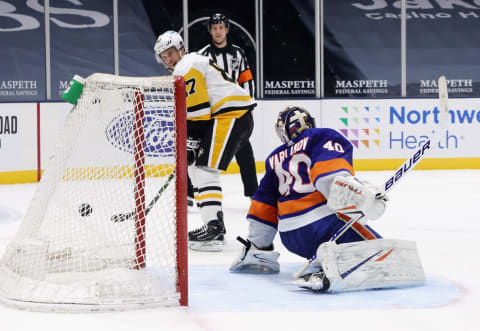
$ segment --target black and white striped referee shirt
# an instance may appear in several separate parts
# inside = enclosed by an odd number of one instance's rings
[[[227,43],[227,46],[223,48],[217,48],[211,43],[197,52],[197,53],[208,57],[215,61],[218,65],[221,68],[225,71],[244,89],[253,97],[254,95],[254,82],[253,77],[247,58],[243,49],[233,44]]]

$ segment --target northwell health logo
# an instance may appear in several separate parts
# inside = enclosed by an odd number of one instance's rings
[[[357,149],[362,148],[371,148],[380,146],[380,106],[370,107],[369,106],[359,107],[355,106],[351,107],[343,106],[339,108],[340,113],[339,120],[340,121],[339,130],[344,136],[348,138]]]

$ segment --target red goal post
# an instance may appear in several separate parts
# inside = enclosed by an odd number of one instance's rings
[[[177,266],[178,278],[177,289],[180,294],[180,305],[184,306],[188,306],[188,235],[187,212],[187,159],[186,152],[187,148],[186,143],[187,138],[186,127],[186,90],[184,78],[180,76],[175,76],[175,85],[176,119],[177,123],[184,123],[183,129],[179,132],[177,131],[176,139],[177,153],[177,180],[176,184],[177,198]]]

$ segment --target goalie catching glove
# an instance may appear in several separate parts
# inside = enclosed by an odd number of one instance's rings
[[[349,212],[362,211],[366,219],[375,220],[381,217],[385,211],[386,203],[389,199],[385,193],[381,191],[378,187],[364,180],[362,180],[352,176],[338,176],[334,178],[330,191],[327,204],[329,208],[337,212],[349,215]]]
[[[188,136],[187,141],[187,162],[189,166],[193,164],[196,160],[198,156],[198,151],[200,147],[201,141],[200,139],[196,139]]]
[[[231,272],[260,273],[266,273],[270,274],[279,272],[279,264],[277,261],[280,254],[274,250],[273,244],[268,247],[260,249],[247,239],[246,240],[240,237],[236,239],[244,245],[239,256],[232,264],[230,268]]]

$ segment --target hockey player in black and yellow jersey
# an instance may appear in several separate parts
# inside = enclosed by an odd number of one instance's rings
[[[158,37],[154,48],[156,59],[175,75],[181,76],[185,79],[187,99],[187,121],[189,173],[194,185],[198,190],[197,200],[204,225],[198,229],[189,232],[189,245],[191,249],[207,251],[219,251],[223,249],[225,231],[222,208],[222,193],[220,183],[220,171],[226,169],[241,144],[250,137],[253,129],[253,121],[251,116],[246,116],[256,105],[254,99],[243,89],[232,80],[230,76],[207,57],[194,53],[185,55],[185,50],[181,36],[173,31],[167,31]]]
[[[210,16],[208,23],[208,30],[211,37],[211,42],[200,50],[197,53],[208,57],[216,62],[218,66],[227,72],[232,79],[252,96],[254,96],[254,82],[253,77],[245,51],[241,48],[228,40],[230,25],[229,19],[221,13],[215,13]],[[244,188],[244,195],[251,198],[255,193],[258,187],[255,160],[252,146],[249,140],[245,140],[235,155],[235,158],[238,164]]]

